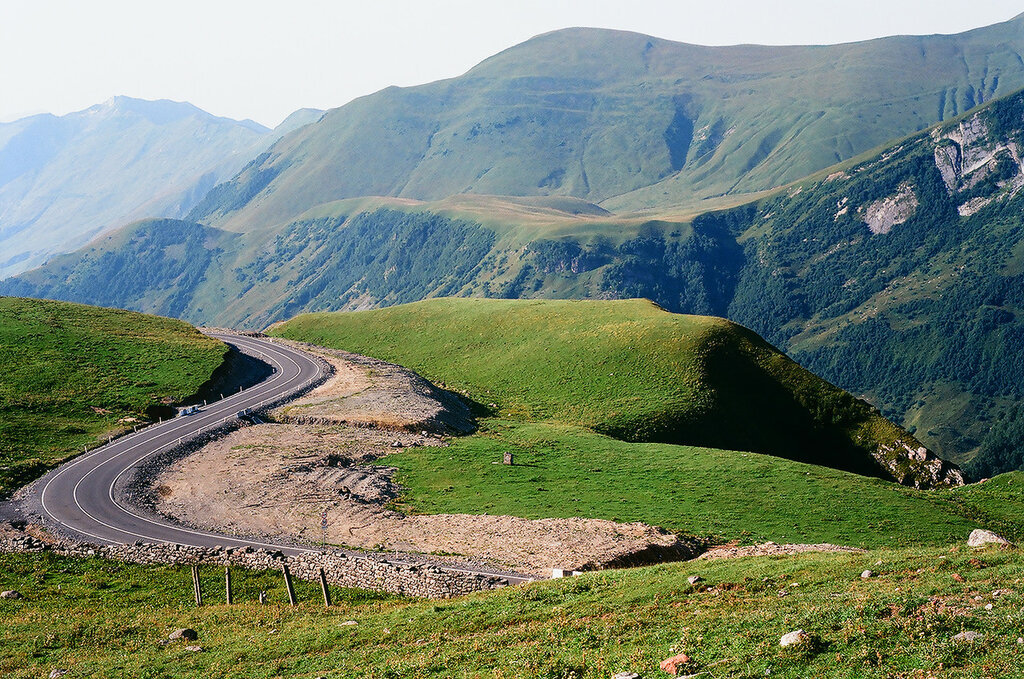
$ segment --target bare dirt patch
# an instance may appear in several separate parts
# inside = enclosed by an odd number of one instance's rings
[[[326,542],[360,549],[463,557],[527,573],[547,576],[552,568],[585,569],[691,557],[698,546],[651,526],[581,518],[532,520],[508,516],[452,514],[406,516],[390,508],[389,503],[401,494],[385,456],[397,447],[423,446],[441,449],[448,444],[437,431],[463,430],[473,425],[468,409],[455,396],[442,391],[414,373],[373,359],[335,352],[322,354],[335,366],[335,377],[311,393],[273,414],[285,422],[243,427],[172,464],[152,480],[153,499],[159,512],[197,526],[240,535],[281,536],[311,543],[322,541],[321,512],[327,511]]]
[[[775,556],[790,555],[809,552],[831,552],[862,553],[866,550],[857,548],[826,543],[814,544],[785,544],[781,545],[773,542],[767,542],[758,545],[742,546],[734,544],[716,546],[709,549],[697,558],[702,559],[725,559],[758,556]]]
[[[318,354],[333,366],[336,374],[324,384],[306,395],[276,410],[273,415],[275,420],[303,424],[346,424],[356,426],[372,426],[416,432],[425,430],[431,433],[467,433],[476,429],[468,406],[455,395],[440,389],[414,372],[387,362],[346,352],[292,342],[295,347]]]

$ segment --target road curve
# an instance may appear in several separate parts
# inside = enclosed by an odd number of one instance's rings
[[[305,353],[261,338],[222,333],[207,333],[213,337],[233,345],[243,352],[258,357],[273,366],[275,372],[262,382],[201,408],[197,414],[178,417],[148,426],[74,459],[47,474],[32,485],[35,509],[62,531],[98,544],[151,543],[166,543],[210,547],[260,547],[294,555],[309,550],[292,546],[236,537],[179,526],[159,517],[145,515],[116,498],[114,486],[130,469],[149,457],[165,451],[194,435],[207,431],[235,418],[240,411],[260,407],[288,397],[323,378],[323,366]],[[526,582],[529,578],[489,570],[444,566],[450,570],[506,578],[511,585]]]
[[[191,436],[207,431],[235,418],[240,411],[261,407],[297,392],[324,376],[321,364],[302,352],[259,338],[229,334],[209,333],[213,337],[234,345],[245,353],[257,356],[274,367],[275,372],[262,382],[201,408],[197,414],[176,417],[144,428],[85,454],[55,469],[34,484],[43,516],[64,531],[98,543],[112,544],[131,543],[137,541],[211,547],[218,546],[248,546],[275,549],[292,554],[306,551],[283,545],[236,538],[214,533],[189,529],[147,516],[117,500],[113,486],[129,469],[148,457],[172,448]]]

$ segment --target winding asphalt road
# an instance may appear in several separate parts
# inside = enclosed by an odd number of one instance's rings
[[[213,533],[193,530],[148,517],[117,499],[113,486],[133,467],[149,457],[174,447],[191,437],[235,419],[238,413],[247,409],[256,409],[294,394],[322,377],[323,370],[320,364],[302,352],[259,338],[211,333],[211,336],[234,345],[241,351],[260,358],[274,367],[275,372],[261,383],[203,407],[194,415],[180,416],[144,428],[85,454],[51,472],[36,482],[42,515],[65,531],[95,542],[108,544],[131,543],[135,541],[173,543],[196,546],[248,546],[275,549],[294,554],[305,550],[287,546],[235,538]]]
[[[190,529],[153,516],[147,516],[118,498],[114,487],[131,469],[149,457],[173,448],[189,438],[233,420],[242,410],[255,409],[288,398],[325,376],[321,364],[303,352],[260,338],[232,334],[208,333],[213,337],[233,345],[244,353],[257,357],[274,367],[275,372],[262,382],[201,408],[198,413],[166,420],[115,440],[60,466],[33,484],[30,501],[34,508],[62,531],[98,544],[165,543],[210,547],[260,547],[294,555],[308,550],[300,548]],[[526,582],[529,578],[482,569],[446,567],[456,571],[505,577],[511,585]]]

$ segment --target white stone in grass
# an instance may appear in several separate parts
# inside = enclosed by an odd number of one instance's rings
[[[779,646],[784,647],[795,646],[809,644],[811,641],[811,635],[803,629],[799,629],[783,635],[780,639]]]

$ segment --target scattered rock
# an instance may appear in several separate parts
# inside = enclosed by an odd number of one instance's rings
[[[981,633],[969,630],[968,630],[959,633],[953,637],[953,641],[959,643],[971,643],[983,641],[984,637]]]
[[[660,663],[660,669],[672,675],[677,675],[679,666],[688,664],[691,660],[689,656],[684,653],[681,653],[664,660]]]
[[[784,647],[806,645],[811,643],[812,637],[809,633],[802,629],[799,629],[783,635],[780,639],[779,646]]]
[[[1009,541],[994,532],[982,529],[974,529],[971,533],[968,539],[968,546],[974,548],[983,547],[989,544],[1008,545],[1012,545]]]
[[[688,576],[687,580],[690,585],[694,585],[703,581],[703,577],[696,575]]]
[[[349,620],[339,624],[342,626],[353,626],[358,625],[358,622],[354,620]]]
[[[182,640],[185,641],[194,641],[198,639],[198,634],[194,629],[188,628],[183,628],[176,630],[169,635],[168,639],[172,641]]]
[[[200,646],[196,645],[188,645],[190,646],[186,646],[184,650],[190,652],[203,652],[204,649]]]
[[[69,670],[61,668],[57,669],[53,669],[49,674],[49,679],[57,679],[69,673]]]
[[[634,672],[625,671],[627,672],[620,672],[613,675],[611,679],[639,679],[640,675]]]
[[[391,447],[394,448],[402,448],[403,446],[402,442],[397,440],[396,440],[392,442]]]
[[[13,590],[8,590],[6,591],[0,592],[0,598],[13,600],[22,599],[23,597],[21,593],[17,591]]]
[[[864,570],[861,574],[860,578],[865,579],[869,579],[873,577],[875,575],[873,571],[869,570]]]

